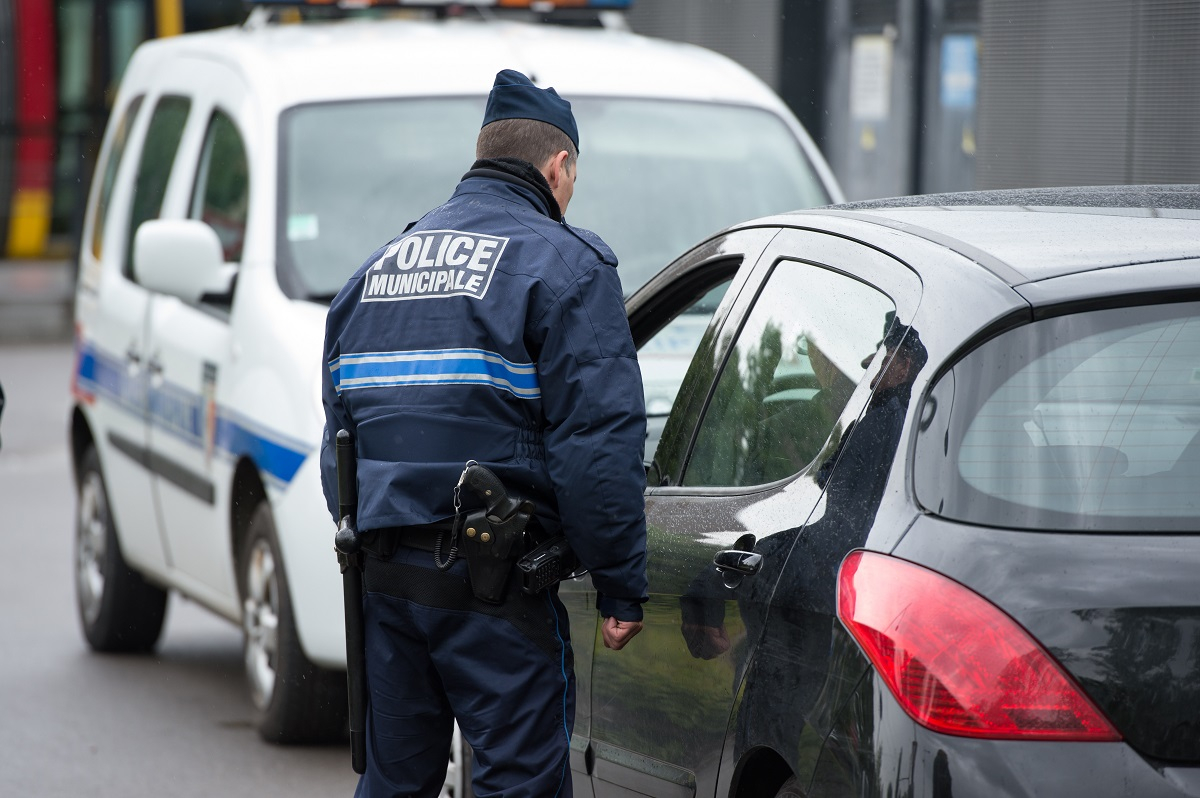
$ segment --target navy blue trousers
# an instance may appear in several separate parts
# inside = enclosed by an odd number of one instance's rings
[[[443,783],[449,758],[454,718],[473,751],[473,788],[477,798],[572,798],[569,762],[570,733],[574,722],[575,684],[566,610],[553,591],[527,596],[512,585],[506,603],[497,607],[475,600],[470,591],[463,559],[446,572],[438,572],[429,553],[401,546],[387,562],[367,558],[364,595],[366,666],[369,691],[367,722],[367,766],[356,791],[356,798],[406,797],[437,798]]]

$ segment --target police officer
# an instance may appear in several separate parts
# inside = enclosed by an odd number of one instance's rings
[[[474,754],[474,788],[477,795],[541,798],[571,795],[569,747],[575,696],[568,623],[555,587],[530,596],[512,587],[502,605],[486,603],[472,595],[462,557],[442,570],[450,556],[455,484],[470,459],[491,469],[510,492],[533,501],[540,534],[564,533],[597,588],[604,645],[619,650],[639,631],[646,597],[643,445],[646,421],[640,373],[624,309],[614,253],[596,234],[568,225],[563,216],[574,192],[580,139],[569,102],[511,69],[495,79],[477,143],[477,160],[448,199],[368,258],[331,303],[326,329],[323,395],[327,424],[320,465],[330,512],[338,516],[332,438],[338,429],[350,430],[357,448],[357,526],[366,541],[364,614],[368,689],[367,764],[356,795],[437,796],[445,775],[455,717]]]

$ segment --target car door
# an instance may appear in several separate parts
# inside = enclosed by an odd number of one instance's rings
[[[639,356],[649,420],[645,461],[649,471],[654,472],[654,456],[662,426],[684,378],[684,370],[706,338],[711,338],[750,271],[739,267],[754,263],[776,231],[772,229],[744,231],[723,236],[705,243],[655,277],[626,302],[631,328]],[[601,647],[594,589],[586,579],[562,582],[559,593],[570,614],[577,686],[576,717],[572,737],[572,764],[576,794],[591,795],[591,773],[596,757],[591,745],[593,701],[592,664],[597,647]]]
[[[210,295],[193,304],[165,294],[154,294],[149,312],[148,335],[151,422],[150,445],[154,463],[155,491],[178,582],[191,594],[231,614],[237,614],[236,593],[232,564],[228,511],[233,462],[220,456],[217,394],[236,357],[230,322],[233,295],[232,282],[229,292]],[[195,218],[210,224],[219,236],[227,263],[234,267],[240,262],[249,198],[249,176],[246,141],[241,120],[248,101],[246,88],[236,73],[222,64],[203,59],[175,59],[160,82],[193,99],[192,115],[173,177],[164,216]]]
[[[126,561],[146,574],[164,574],[172,560],[162,535],[153,495],[149,443],[149,386],[147,328],[150,293],[132,277],[132,240],[138,225],[159,215],[188,114],[189,102],[180,96],[139,94],[113,113],[121,115],[108,147],[94,210],[80,255],[80,287],[77,297],[77,359],[73,389],[79,400],[90,408],[113,515]]]
[[[595,756],[594,785],[598,798],[635,795],[668,796],[712,795],[719,780],[728,785],[731,768],[721,759],[742,753],[726,745],[731,715],[755,660],[776,581],[796,537],[822,496],[821,468],[837,450],[839,439],[865,406],[872,389],[867,374],[888,326],[895,323],[896,305],[881,289],[845,271],[851,263],[859,272],[890,258],[846,240],[805,231],[783,230],[765,249],[716,334],[706,338],[697,352],[664,428],[652,470],[658,482],[647,490],[650,595],[643,634],[622,653],[598,650],[593,665],[592,744]]]

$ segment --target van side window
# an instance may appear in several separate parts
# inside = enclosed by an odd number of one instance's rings
[[[138,167],[127,236],[123,273],[132,280],[133,242],[137,229],[145,221],[158,218],[166,191],[171,171],[186,122],[190,106],[189,99],[173,96],[162,97],[156,105],[148,127]]]
[[[210,120],[200,160],[189,216],[205,222],[215,230],[221,242],[226,262],[236,262],[241,260],[247,217],[249,194],[249,167],[243,140],[231,118],[221,111],[216,111]]]
[[[91,241],[92,253],[97,260],[102,257],[104,232],[112,193],[117,173],[125,151],[129,133],[136,119],[144,97],[138,96],[130,102],[114,133],[113,139],[104,168],[98,201],[96,208]]]

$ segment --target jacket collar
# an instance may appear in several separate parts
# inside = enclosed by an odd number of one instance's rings
[[[515,158],[478,159],[462,178],[464,182],[471,179],[481,178],[499,181],[513,187],[516,193],[528,201],[539,212],[557,222],[563,222],[558,203],[546,179],[531,163]]]

